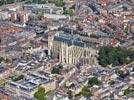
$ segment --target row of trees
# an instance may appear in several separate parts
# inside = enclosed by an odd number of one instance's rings
[[[27,0],[0,0],[0,6],[1,6],[5,4],[9,4],[17,2],[22,2]]]
[[[65,8],[65,4],[64,0],[27,0],[29,1],[23,0],[1,0],[0,2],[0,6],[5,4],[9,4],[17,2],[21,2],[26,1],[26,3],[30,4],[29,3],[44,4],[48,2],[49,3],[53,3],[57,6],[59,7],[63,7],[64,11],[64,15],[65,14],[72,16],[73,16],[73,9],[69,9]]]
[[[134,50],[130,49],[123,48],[119,47],[103,47],[101,48],[100,48],[98,60],[99,60],[99,64],[103,66],[103,67],[107,67],[109,65],[116,66],[130,63],[130,62],[134,61]]]
[[[60,7],[64,7],[65,3],[64,0],[28,0],[30,1],[27,0],[26,4],[27,3],[31,3],[42,4],[49,3],[53,3],[57,6]]]
[[[0,5],[7,4],[9,4],[17,2],[21,2],[26,1],[26,3],[35,3],[39,4],[46,3],[48,1],[46,0],[0,0]]]
[[[30,0],[25,3],[32,3],[41,4],[45,4],[47,0]]]
[[[64,7],[65,4],[64,0],[48,0],[49,3],[53,3],[57,6],[60,7]]]

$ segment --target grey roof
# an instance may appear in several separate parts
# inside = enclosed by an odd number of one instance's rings
[[[59,36],[55,36],[54,39],[54,40],[63,42],[67,44],[69,45],[67,46],[74,46],[72,45],[80,47],[84,47],[85,43],[81,41],[81,40],[77,38],[78,39],[75,39],[72,37]]]

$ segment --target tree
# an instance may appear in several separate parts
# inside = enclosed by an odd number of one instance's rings
[[[22,75],[18,75],[20,76],[14,76],[12,79],[12,81],[16,82],[17,81],[21,80],[25,77]]]
[[[130,50],[125,48],[115,47],[109,47],[108,46],[100,48],[99,53],[99,58],[98,56],[99,64],[103,66],[103,67],[107,67],[107,66],[112,64],[112,66],[117,66],[130,63],[130,62],[134,61],[134,50]]]
[[[63,7],[65,4],[63,0],[54,0],[55,5],[58,6]]]
[[[115,81],[113,80],[111,80],[107,83],[110,85],[116,84],[115,83]]]
[[[38,0],[33,0],[33,3],[38,3]]]
[[[0,6],[1,6],[5,4],[12,4],[13,3],[27,1],[25,0],[0,0]]]
[[[118,70],[117,72],[121,77],[124,73],[124,71],[122,70]]]
[[[88,81],[88,86],[91,87],[95,85],[100,85],[101,83],[102,82],[98,80],[97,77],[91,77],[93,78],[89,78]]]
[[[7,58],[3,60],[5,61],[3,62],[7,63],[10,63],[11,61],[11,59]]]
[[[130,75],[129,71],[127,71],[125,72],[121,70],[117,70],[117,75],[118,73],[119,77],[124,78],[129,75]]]
[[[90,36],[91,38],[95,38],[98,39],[102,37],[100,35],[92,34]]]
[[[116,26],[111,23],[106,24],[115,31],[116,31],[117,27],[116,29]]]
[[[0,44],[2,41],[1,36],[0,38]]]
[[[73,94],[71,90],[70,90],[67,92],[68,96],[69,99],[73,98]]]
[[[36,93],[35,91],[34,97],[38,100],[47,100],[45,90],[43,87],[39,87],[38,91]]]
[[[61,70],[63,69],[63,65],[59,65],[55,67],[54,66],[51,72],[53,74],[60,74]]]
[[[40,21],[44,16],[44,13],[41,11],[42,12],[38,12],[38,17]]]
[[[86,86],[82,88],[81,94],[86,97],[91,97],[93,95],[88,87],[87,88]]]
[[[38,3],[41,3],[45,4],[46,2],[46,0],[42,0],[42,1]]]
[[[129,86],[128,88],[124,90],[124,95],[127,95],[133,92],[134,92],[134,89],[131,89]]]
[[[49,3],[53,3],[57,6],[60,7],[64,7],[65,4],[64,0],[48,0]]]
[[[60,74],[60,69],[55,67],[54,67],[51,72],[53,74]]]
[[[0,63],[5,59],[2,57],[0,57]]]
[[[73,16],[73,9],[68,9],[64,8],[64,14],[66,14],[70,16]]]
[[[59,65],[57,66],[61,69],[63,69],[63,65]]]

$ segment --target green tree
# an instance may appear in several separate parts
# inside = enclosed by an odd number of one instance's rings
[[[116,31],[117,27],[116,29],[116,26],[111,23],[106,24],[115,31]]]
[[[42,11],[37,13],[39,14],[37,15],[40,21],[44,16],[44,13]]]
[[[53,74],[60,74],[60,69],[55,67],[54,67],[51,72]]]
[[[59,65],[55,67],[54,66],[51,72],[53,74],[60,74],[61,70],[62,72],[63,66],[64,65]]]
[[[73,9],[68,9],[64,8],[64,14],[66,14],[70,16],[73,16]]]
[[[61,6],[62,8],[65,4],[63,0],[54,0],[54,2],[56,6]]]
[[[101,36],[93,34],[91,34],[90,37],[92,38],[96,38],[97,39],[101,38]]]
[[[13,3],[27,1],[25,0],[0,0],[0,6],[1,6],[5,4],[12,4]]]
[[[103,67],[107,67],[107,66],[112,64],[112,66],[116,66],[124,64],[127,64],[133,61],[134,61],[134,50],[130,50],[125,48],[115,47],[106,47],[108,46],[100,48],[99,53],[99,58],[98,56],[99,64],[103,66]]]
[[[131,89],[129,86],[128,88],[124,90],[124,95],[127,95],[133,92],[134,92],[134,89]]]
[[[117,70],[117,75],[118,73],[121,77],[124,73],[124,71],[123,70]]]
[[[31,2],[35,3],[38,3],[38,0],[34,0]]]
[[[2,57],[0,57],[0,63],[5,59]]]
[[[67,92],[68,96],[69,99],[73,98],[73,92],[70,90]]]
[[[0,38],[0,44],[2,41],[1,36]]]
[[[12,81],[16,82],[17,81],[21,80],[25,77],[22,75],[18,75],[20,76],[14,76],[12,79]]]
[[[93,96],[93,95],[88,87],[86,87],[86,86],[82,88],[81,94],[86,97],[90,97]]]
[[[53,3],[57,6],[60,7],[64,7],[65,4],[64,0],[48,0],[49,3]]]
[[[101,83],[102,82],[98,80],[97,77],[91,77],[93,78],[89,78],[88,81],[88,86],[91,87],[95,85],[100,85]]]
[[[38,100],[47,100],[45,90],[43,87],[39,87],[38,91],[36,93],[35,91],[34,97]]]
[[[115,83],[115,81],[113,80],[111,80],[107,83],[110,85],[116,84]]]
[[[57,66],[61,69],[63,69],[63,65],[59,65]]]

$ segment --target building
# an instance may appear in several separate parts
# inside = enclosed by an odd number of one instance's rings
[[[11,100],[13,99],[1,90],[0,91],[0,100]]]
[[[68,16],[64,15],[52,14],[46,14],[46,13],[42,16],[45,18],[56,20],[65,19],[70,18]]]
[[[56,82],[49,76],[45,76],[39,73],[33,73],[35,74],[30,73],[30,74],[26,76],[28,77],[24,77],[29,79],[25,80],[25,78],[23,81],[23,79],[18,82],[19,81],[15,82],[11,81],[13,80],[9,80],[6,85],[6,89],[10,91],[14,94],[16,94],[20,96],[22,95],[28,97],[33,97],[35,92],[37,91],[39,86],[41,86],[45,88],[46,92],[51,91],[49,90],[54,90],[56,87]]]
[[[0,11],[0,20],[5,20],[9,18],[10,17],[8,12]]]
[[[14,11],[14,12],[21,9],[22,7],[22,5],[20,4],[7,4],[9,5],[5,5],[6,9],[10,11]]]
[[[11,13],[11,18],[10,16],[11,21],[16,21],[17,19],[17,13]]]
[[[0,73],[0,79],[1,79],[8,75],[9,73],[9,71],[7,67],[0,66],[0,71],[1,75]]]
[[[56,7],[55,5],[51,4],[24,4],[24,9],[33,11],[34,12],[40,12],[41,11],[47,14],[63,14],[63,8],[61,7]]]
[[[130,20],[128,24],[130,32],[133,34],[134,34],[134,21],[132,20],[131,22]]]
[[[116,3],[121,0],[100,0],[100,2],[102,6],[106,6],[110,4],[111,3]]]
[[[24,24],[27,22],[28,22],[29,18],[28,14],[26,13],[22,13],[24,14],[20,14],[20,22]]]
[[[53,36],[49,37],[48,42],[49,55],[54,59],[55,59],[55,58],[59,60],[59,62],[63,63],[64,64],[76,64],[80,63],[82,65],[93,65],[95,63],[96,55],[96,51],[97,53],[96,49],[94,49],[87,45],[79,39],[77,38],[75,39],[71,37],[63,35],[59,35],[57,36]]]
[[[10,20],[13,22],[19,22],[23,24],[24,24],[29,21],[30,12],[26,11],[20,11],[18,12],[12,12],[10,15]]]
[[[132,10],[132,6],[126,3],[117,3],[113,5],[109,5],[107,8],[107,11],[110,13],[118,13],[128,10]]]
[[[134,15],[132,14],[127,14],[129,15],[124,15],[124,24],[126,21],[126,23],[134,19]],[[132,11],[132,13],[133,13],[133,12]]]

